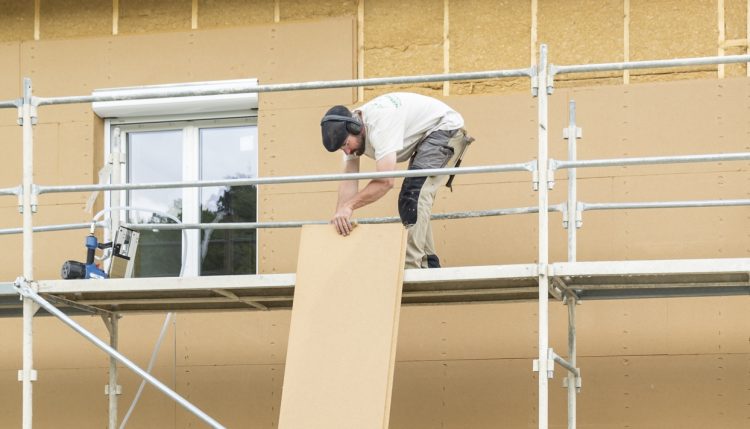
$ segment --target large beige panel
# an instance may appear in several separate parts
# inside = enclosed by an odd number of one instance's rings
[[[0,56],[4,65],[0,72],[0,100],[9,100],[21,97],[21,77],[19,73],[20,47],[20,43],[16,42],[2,42],[0,45]],[[11,109],[3,109],[0,111],[10,111],[15,118],[16,112]],[[5,122],[5,118],[3,114],[0,124],[5,125],[9,124]]]
[[[211,365],[251,365],[268,364],[283,365],[285,360],[291,311],[272,311],[274,312],[203,313],[179,314],[177,323],[178,365],[206,366]],[[215,326],[223,326],[218,331]],[[222,353],[215,353],[220,349]]]
[[[288,25],[277,25],[271,28],[270,59],[267,63],[270,73],[266,76],[262,76],[262,82],[268,84],[349,79],[356,77],[355,57],[356,53],[355,21],[351,18],[332,18],[314,22],[305,22]],[[315,106],[327,108],[334,104],[352,102],[356,90],[348,88],[336,89],[265,93],[261,99],[261,109],[275,110],[292,107]],[[327,54],[325,61],[321,61],[321,47],[325,47]],[[290,46],[294,46],[294,50],[290,50]]]
[[[623,61],[623,0],[588,0],[571,2],[567,1],[541,0],[538,7],[538,41],[548,45],[549,61],[554,64],[583,64],[617,62]],[[590,80],[607,76],[617,78],[621,76],[621,72],[611,73],[561,75],[557,80],[559,86],[564,86],[565,80],[587,79],[586,85],[600,83],[612,83],[605,79]]]
[[[14,100],[21,97],[21,81],[22,79],[19,68],[20,54],[20,43],[16,42],[0,42],[0,56],[4,65],[0,71],[0,100]],[[17,109],[6,109],[0,109],[0,142],[6,146],[14,143],[20,145],[21,139],[20,127],[16,126],[17,113]],[[5,187],[4,181],[5,177],[5,173],[0,173],[0,187]],[[0,204],[3,204],[1,197]]]
[[[112,33],[112,14],[113,2],[102,0],[45,0],[40,3],[40,38],[42,39],[57,38],[55,39],[107,35]]]
[[[20,234],[16,235],[4,235],[0,236],[0,246],[6,249],[14,249],[3,252],[0,258],[2,262],[0,265],[0,282],[13,282],[23,271],[22,250],[22,238]],[[8,212],[3,209],[0,213]]]
[[[48,186],[91,183],[95,174],[93,167],[97,161],[93,159],[93,125],[89,122],[65,122],[61,123],[41,124],[35,128],[35,183]],[[84,202],[88,195],[80,193],[75,194],[78,198],[67,195],[62,196],[56,195],[44,196],[43,204],[61,200],[69,202],[73,199]]]
[[[22,159],[22,128],[15,124],[11,124],[6,126],[0,126],[0,145],[2,143],[4,164],[0,172],[0,188],[8,188],[20,186],[22,181],[21,173]],[[16,206],[18,201],[16,197],[4,196],[0,198],[0,207]],[[15,110],[14,114],[9,116],[15,116]]]
[[[327,225],[309,225],[302,228],[294,298],[279,423],[279,427],[293,428],[354,427],[388,428],[392,382],[399,320],[406,231],[401,225],[361,225],[347,237],[340,236]],[[351,266],[361,261],[362,254],[367,256],[367,265],[352,271]]]
[[[24,42],[21,46],[20,64],[21,74],[32,79],[33,95],[41,97],[88,95],[96,88],[111,87],[111,77],[107,70],[107,63],[102,57],[109,49],[108,38],[83,38],[73,40],[52,40]],[[89,104],[72,104],[55,106],[41,106],[38,110],[38,124],[70,122],[91,122],[94,117]]]
[[[578,356],[615,356],[622,355],[744,353],[750,352],[747,336],[750,324],[742,315],[748,304],[748,297],[717,297],[713,298],[693,298],[608,301],[586,301],[577,307]],[[535,303],[504,303],[429,307],[407,307],[402,310],[398,361],[515,358],[533,358],[536,354],[537,307]],[[551,346],[564,355],[567,349],[567,307],[555,301],[550,307]]]
[[[157,43],[165,45],[161,49],[170,49],[171,44],[175,43],[187,50],[181,53],[187,63],[187,68],[182,70],[172,70],[160,79],[187,81],[191,80],[200,81],[206,81],[227,79],[256,78],[262,80],[271,73],[271,66],[268,58],[273,53],[270,48],[272,27],[268,25],[258,25],[258,26],[201,31],[190,33],[181,33],[179,40],[160,39]],[[123,44],[122,49],[127,50],[127,46]],[[240,43],[241,49],[237,48]]]
[[[394,400],[391,423],[391,428],[456,428],[535,427],[536,384],[527,359],[494,359],[490,360],[450,360],[407,362],[399,363],[396,368],[394,387]]]
[[[745,208],[741,206],[721,208],[690,208],[588,211],[583,212],[583,225],[578,231],[578,260],[657,259],[683,258],[746,257],[748,250],[747,230],[749,221]],[[579,181],[578,200],[589,203],[672,201],[728,199],[746,199],[748,195],[748,178],[745,172],[730,173],[704,173],[688,175],[634,176],[623,178],[611,178],[587,179]],[[558,225],[551,224],[550,231],[560,230]],[[557,186],[563,188],[567,186],[566,182],[560,181]]]
[[[529,92],[496,96],[470,96],[450,97],[443,100],[464,116],[465,127],[470,135],[476,139],[469,148],[461,165],[468,166],[520,163],[530,162],[537,155],[537,122],[538,112],[536,102]],[[464,175],[456,178],[454,184],[466,184],[525,180],[531,182],[531,173],[522,173],[502,173],[475,175]]]
[[[129,0],[120,2],[119,19],[119,34],[134,33],[148,33],[170,31],[189,30],[191,25],[192,5],[192,0],[169,0],[156,3],[148,0]]]
[[[746,0],[724,0],[725,26],[725,36],[727,40],[747,38],[747,8],[748,4]],[[747,76],[747,68],[746,64],[733,64],[731,65],[725,65],[725,76]],[[740,46],[727,49],[725,54],[732,55],[742,55],[747,53],[746,46]]]
[[[0,3],[0,8],[3,12],[0,17],[0,41],[9,41],[28,40],[34,38],[34,2],[20,2],[16,0],[2,0]]]
[[[3,426],[10,427],[17,427],[21,426],[22,396],[21,384],[17,380],[18,369],[20,368],[20,362],[15,369],[4,369],[0,370],[0,422]]]
[[[750,349],[745,337],[750,327],[750,323],[739,314],[748,304],[748,297],[725,297],[721,298],[686,298],[666,300],[627,300],[612,302],[605,301],[585,302],[577,308],[578,353],[582,356],[606,356],[660,354],[666,355],[724,353],[749,353]]]
[[[446,266],[528,263],[536,260],[537,232],[537,214],[519,214],[506,216],[444,221],[433,221],[433,233],[438,254]],[[453,193],[446,189],[440,191],[436,200],[433,213],[492,210],[521,207],[533,207],[537,205],[530,183],[525,182],[517,183],[493,183],[478,185],[456,185]],[[475,252],[469,249],[483,249]]]
[[[667,0],[656,2],[645,0],[630,0],[630,57],[632,61],[657,59],[713,56],[717,54],[716,43],[718,36],[716,2],[709,0]],[[674,75],[676,69],[670,69],[666,77],[653,71],[631,72],[632,81],[673,79],[682,77]],[[716,76],[716,66],[701,66],[703,67],[682,68],[681,71],[691,71],[683,78],[694,78],[700,76]]]
[[[102,58],[110,48],[109,41],[118,39],[102,38],[83,38],[72,40],[64,40],[29,41],[21,44],[21,70],[23,75],[32,79],[34,95],[44,97],[78,95],[87,95],[95,88],[107,87],[110,77],[107,71],[108,62]],[[49,107],[41,107],[39,113],[40,121],[50,120],[44,117]],[[61,80],[61,75],[66,78]]]
[[[536,303],[504,303],[500,304],[453,305],[435,307],[408,306],[402,309],[397,358],[398,362],[511,358],[531,358],[536,354],[535,349],[537,344],[535,333],[537,324]]]
[[[579,396],[578,422],[580,427],[633,427],[653,429],[658,428],[703,428],[707,427],[742,428],[747,425],[747,391],[750,380],[747,373],[748,355],[711,355],[635,356],[580,359],[579,365],[583,368],[584,388]]]
[[[90,124],[78,122],[44,123],[34,127],[34,183],[41,185],[85,184],[91,182],[93,159],[92,128]],[[0,133],[7,135],[4,156],[6,163],[3,174],[3,182],[6,182],[8,187],[19,186],[22,181],[22,139],[20,133],[21,127],[0,127]],[[71,201],[84,202],[88,195],[82,194],[53,194],[39,196],[40,205]],[[2,200],[1,206],[16,205],[18,200],[7,197]]]
[[[103,387],[107,382],[107,369],[101,368],[80,367],[69,369],[40,371],[38,381],[34,383],[34,427],[43,428],[78,427],[102,427],[106,425],[107,419],[106,397],[103,393]]]
[[[72,369],[81,368],[105,368],[109,365],[107,355],[79,334],[54,317],[43,317],[34,319],[35,327],[40,332],[50,333],[42,338],[36,338],[34,345],[34,367],[40,370]],[[109,335],[100,316],[75,316],[74,321],[104,341],[109,343]],[[19,342],[17,356],[21,356]]]
[[[394,0],[377,0],[365,2],[366,24],[364,30],[365,63],[364,68],[366,77],[377,77],[441,73],[443,69],[443,50],[442,45],[443,35],[443,3],[426,0],[406,2]],[[388,87],[366,88],[366,99],[389,91]],[[424,88],[421,92],[433,92],[437,94],[442,87],[441,83],[419,85]]]
[[[526,68],[530,66],[530,42],[531,2],[504,0],[469,0],[449,3],[449,30],[450,48],[449,52],[450,72],[466,72],[486,70]],[[529,80],[525,78],[479,81],[457,81],[450,84],[451,94],[463,94],[505,92],[509,90],[520,91],[530,87]]]
[[[578,159],[623,157],[684,155],[747,151],[748,146],[746,136],[750,129],[750,122],[744,113],[748,107],[749,81],[745,79],[728,79],[723,81],[713,80],[636,85],[593,89],[574,89],[566,96],[576,101],[576,124],[583,128],[583,138],[578,141]],[[739,166],[747,167],[747,163],[731,162],[722,167],[709,163],[666,166],[620,167],[603,169],[579,169],[579,178],[617,173],[616,175],[676,173],[701,171],[734,170]],[[567,105],[561,110],[551,112],[551,130],[553,138],[560,138],[562,126],[567,126]]]
[[[348,16],[355,16],[357,12],[357,0],[344,0],[333,2],[323,1],[325,2],[312,2],[304,0],[279,0],[279,11],[281,20],[304,20],[319,19],[323,17]]]
[[[191,74],[191,56],[184,53],[191,51],[189,33],[177,32],[172,33],[133,35],[126,37],[116,37],[107,39],[108,52],[105,58],[108,73],[111,83],[107,86],[132,86],[187,82],[192,81]]]
[[[259,427],[277,427],[284,369],[283,365],[231,365],[227,366],[188,366],[178,368],[178,391],[194,404],[228,428]],[[176,428],[197,427],[205,426],[197,418],[178,406],[174,422]]]
[[[243,26],[269,23],[273,22],[274,16],[274,3],[264,0],[225,0],[221,1],[209,0],[198,0],[198,27],[202,29],[233,26]]]

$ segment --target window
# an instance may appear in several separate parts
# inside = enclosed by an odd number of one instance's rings
[[[208,97],[179,97],[179,111],[168,109],[163,101],[143,100],[139,109],[138,101],[95,103],[94,111],[101,116],[112,117],[104,122],[107,134],[106,153],[120,153],[121,167],[114,176],[128,183],[143,183],[252,178],[258,175],[257,110],[244,108],[240,111],[226,111],[227,103]],[[135,266],[135,277],[178,276],[181,268],[185,276],[206,275],[252,274],[257,273],[257,235],[254,229],[181,230],[141,231]],[[202,188],[182,188],[124,191],[107,201],[111,205],[125,205],[132,208],[123,215],[122,221],[129,223],[175,223],[169,218],[174,217],[185,223],[257,222],[257,186],[218,186]],[[185,109],[185,99],[194,99],[187,104],[198,108]],[[203,108],[207,105],[220,112],[208,112]],[[237,107],[237,97],[231,97],[232,106]],[[257,97],[253,107],[257,108]]]

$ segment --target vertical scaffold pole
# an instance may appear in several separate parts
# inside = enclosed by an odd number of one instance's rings
[[[22,124],[23,148],[23,172],[22,187],[23,191],[21,208],[23,217],[23,276],[26,281],[32,281],[34,277],[33,268],[33,222],[32,218],[33,210],[32,206],[33,200],[33,141],[32,118],[32,90],[31,79],[24,77],[23,84]],[[23,302],[23,368],[18,376],[22,384],[22,429],[31,429],[33,413],[32,409],[33,397],[32,382],[37,378],[33,366],[33,318],[38,307],[32,299],[24,297]]]
[[[577,229],[579,225],[577,209],[577,176],[575,168],[569,168],[568,173],[568,250],[568,262],[575,262],[577,257]],[[575,296],[569,294],[565,299],[568,307],[568,359],[571,365],[576,366],[576,336],[575,315],[577,300]],[[574,162],[577,158],[577,140],[580,136],[579,130],[576,125],[576,105],[574,100],[569,101],[569,125],[567,130],[568,148],[568,159]],[[568,429],[576,429],[576,419],[577,381],[575,376],[572,372],[568,372],[567,379],[568,419]]]
[[[109,382],[107,386],[106,393],[108,396],[109,411],[108,418],[108,429],[118,429],[118,401],[119,387],[117,383],[118,377],[117,360],[112,356],[110,356],[109,375]],[[102,317],[110,335],[110,346],[117,351],[119,339],[119,315],[113,312],[111,315]]]
[[[568,308],[568,347],[569,351],[568,360],[573,367],[577,367],[576,360],[576,337],[575,312],[578,299],[574,296],[568,296],[566,301]],[[575,429],[577,424],[577,382],[576,377],[572,372],[568,371],[567,380],[568,418],[568,429]]]
[[[538,290],[538,316],[539,320],[538,333],[538,360],[537,364],[538,374],[538,423],[540,429],[548,429],[548,371],[550,370],[548,362],[548,298],[549,289],[548,268],[548,151],[548,106],[547,69],[547,46],[543,43],[540,47],[540,59],[538,67],[539,94],[538,99],[538,156],[537,165],[539,185],[538,190]]]
[[[578,225],[577,206],[577,174],[575,168],[569,168],[567,173],[568,177],[568,200],[567,204],[568,218],[567,228],[568,230],[568,262],[575,262],[577,257],[577,229]],[[569,125],[567,129],[566,136],[568,140],[568,157],[569,161],[575,161],[577,158],[577,144],[578,130],[576,126],[576,105],[574,100],[570,100],[569,105]]]

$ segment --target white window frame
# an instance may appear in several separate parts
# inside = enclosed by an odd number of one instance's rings
[[[129,132],[183,128],[183,178],[198,178],[200,171],[200,158],[199,129],[204,128],[216,128],[238,126],[255,126],[257,131],[257,94],[247,94],[179,97],[156,99],[118,101],[94,103],[93,110],[104,119],[104,146],[105,166],[109,161],[120,168],[112,168],[112,182],[119,180],[125,182],[127,175],[125,134]],[[183,276],[200,276],[200,229],[186,230],[182,254],[186,256],[183,262]],[[196,223],[200,221],[200,188],[181,188],[183,199],[183,223]],[[104,192],[104,207],[112,207],[113,199],[123,202],[127,201],[127,191]],[[164,85],[150,88],[166,87],[170,89],[241,82],[246,84],[248,80],[239,81],[226,81],[177,85]],[[119,129],[121,146],[119,155],[113,156],[112,145],[112,134]],[[260,273],[258,248],[260,250],[259,234],[256,234],[255,271]],[[127,93],[132,88],[116,89],[95,91],[94,94]],[[258,173],[259,157],[259,143],[256,137],[254,168]],[[258,186],[256,197],[256,219],[258,219],[260,195],[261,191]],[[107,219],[120,219],[120,213],[111,212]],[[186,254],[185,245],[190,252]],[[249,80],[257,84],[258,80]],[[185,210],[190,206],[194,210]],[[112,239],[106,235],[105,240]]]

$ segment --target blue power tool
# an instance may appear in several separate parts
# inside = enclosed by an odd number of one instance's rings
[[[97,249],[103,249],[111,247],[112,243],[99,243],[95,235],[91,234],[86,237],[85,246],[87,249],[86,264],[77,261],[69,260],[64,263],[61,270],[61,275],[63,279],[103,279],[108,277],[106,273],[95,264],[95,253]]]

